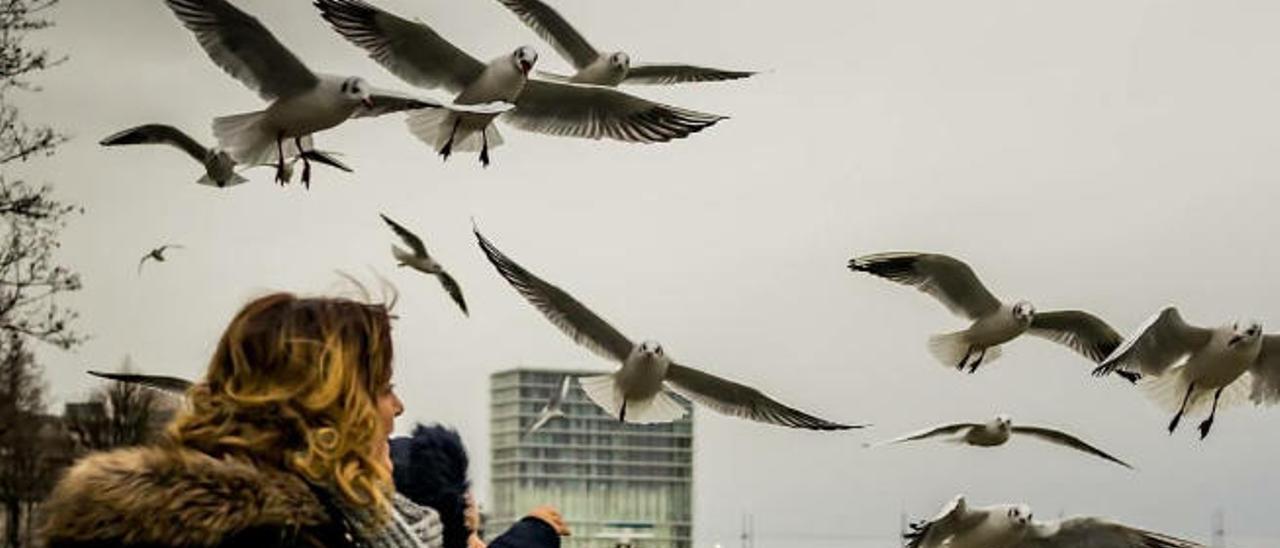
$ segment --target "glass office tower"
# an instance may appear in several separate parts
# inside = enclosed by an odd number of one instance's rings
[[[562,409],[568,417],[555,419],[536,432],[524,435],[553,393],[558,392],[563,376],[591,376],[600,372],[520,368],[495,373],[491,377],[490,427],[492,458],[492,507],[488,509],[487,535],[499,534],[535,506],[552,503],[563,512],[574,534],[565,539],[564,548],[611,548],[628,545],[637,548],[691,548],[692,542],[692,414],[669,424],[651,425],[622,424],[592,403],[574,380]],[[676,397],[688,409],[692,408],[686,400]]]

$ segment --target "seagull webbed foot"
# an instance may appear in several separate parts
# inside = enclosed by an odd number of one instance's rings
[[[1199,425],[1200,439],[1202,440],[1206,438],[1209,432],[1214,421],[1214,419],[1211,415],[1209,418],[1204,421]]]

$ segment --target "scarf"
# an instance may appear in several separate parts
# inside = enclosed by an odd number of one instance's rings
[[[397,492],[391,500],[391,522],[379,522],[365,509],[341,505],[340,509],[359,545],[364,548],[443,548],[443,527],[437,513],[431,508],[417,505]]]

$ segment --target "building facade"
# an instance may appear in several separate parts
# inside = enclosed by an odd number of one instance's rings
[[[574,377],[601,374],[597,372],[521,368],[494,373],[490,380],[490,413],[492,502],[485,530],[491,535],[499,533],[539,504],[552,504],[562,511],[574,535],[565,539],[565,548],[613,548],[620,545],[638,548],[690,548],[692,544],[692,413],[673,423],[654,425],[623,424],[592,403],[574,381],[562,407],[566,417],[554,419],[536,432],[525,434],[566,375]],[[689,402],[677,398],[689,410]]]

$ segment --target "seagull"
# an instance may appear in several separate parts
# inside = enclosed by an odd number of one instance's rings
[[[970,507],[963,496],[956,496],[936,517],[911,525],[912,531],[903,536],[909,548],[1205,548],[1201,544],[1135,528],[1094,517],[1080,517],[1044,522],[1034,521],[1030,507],[1024,504]]]
[[[460,287],[451,275],[434,259],[429,255],[423,242],[419,237],[391,219],[384,214],[379,215],[412,251],[403,249],[392,243],[392,254],[401,267],[406,266],[427,274],[435,275],[441,284],[465,315],[470,315]]]
[[[526,435],[530,434],[544,426],[551,420],[558,417],[565,417],[562,407],[563,403],[567,398],[570,385],[571,377],[567,375],[562,378],[559,390],[552,395],[538,417],[525,433]]]
[[[724,70],[683,64],[647,64],[631,65],[629,55],[623,52],[600,53],[554,9],[540,0],[499,0],[542,38],[550,43],[562,56],[576,67],[577,71],[572,77],[540,72],[550,79],[569,82],[607,86],[616,86],[622,83],[631,84],[671,84],[733,80],[753,76],[756,72]]]
[[[87,373],[100,378],[120,382],[139,385],[175,395],[183,395],[193,385],[192,381],[175,377],[158,375],[104,372],[91,370]]]
[[[950,436],[951,441],[977,447],[994,447],[1004,445],[1013,434],[1027,435],[1058,445],[1084,452],[1128,468],[1133,468],[1123,461],[1106,453],[1068,433],[1048,428],[1032,426],[1013,426],[1011,417],[1007,415],[997,415],[994,419],[984,423],[957,423],[940,426],[887,441],[878,445],[885,445],[946,436]]]
[[[909,252],[888,252],[853,258],[847,263],[850,270],[864,272],[904,285],[913,286],[941,301],[950,311],[973,321],[969,328],[961,331],[933,336],[929,339],[929,351],[943,364],[974,373],[981,364],[996,360],[1001,354],[1000,345],[1027,333],[1065,345],[1096,363],[1101,362],[1122,340],[1119,334],[1104,321],[1089,313],[1076,310],[1036,312],[1031,303],[1022,300],[1011,305],[1003,303],[988,291],[966,263],[946,255]],[[1137,375],[1124,376],[1132,382],[1137,381]]]
[[[197,40],[214,62],[270,103],[266,110],[221,117],[214,120],[213,129],[220,146],[237,163],[247,165],[274,163],[277,167],[277,182],[284,183],[285,140],[292,140],[292,154],[302,154],[303,165],[302,182],[310,187],[310,158],[305,155],[310,134],[337,126],[351,117],[374,116],[392,112],[428,108],[451,108],[436,102],[372,91],[363,78],[315,74],[287,49],[256,19],[224,0],[164,0],[182,23],[196,35]]]
[[[145,124],[117,132],[100,141],[101,146],[112,146],[142,144],[162,144],[176,147],[204,165],[206,174],[197,180],[198,184],[222,188],[244,183],[249,180],[235,171],[236,163],[227,152],[214,148],[207,148],[186,133],[170,125],[158,124]],[[350,167],[335,159],[328,153],[317,150],[307,150],[302,153],[302,157],[348,172],[352,171]],[[286,166],[285,180],[290,179],[291,169],[298,156],[292,156]]]
[[[315,4],[333,28],[393,74],[411,84],[426,88],[443,88],[457,95],[454,104],[465,105],[498,102],[515,106],[501,116],[508,123],[524,130],[559,136],[599,139],[606,137],[624,142],[645,143],[663,142],[684,137],[717,123],[725,117],[660,104],[599,86],[583,86],[528,79],[528,75],[538,58],[535,49],[525,46],[484,63],[463,52],[423,23],[409,21],[374,7],[361,0],[315,0]],[[498,113],[479,114],[442,111],[417,111],[409,116],[409,130],[447,159],[454,150],[478,151],[481,165],[489,165],[488,149],[504,142],[492,122]]]
[[[140,276],[144,264],[148,259],[152,259],[158,262],[164,262],[166,259],[165,252],[170,249],[183,249],[185,246],[173,244],[166,244],[153,249],[144,255],[140,260],[137,267],[138,273]]]
[[[647,341],[637,345],[564,291],[532,274],[503,254],[477,230],[473,229],[480,247],[501,275],[527,300],[567,336],[602,357],[620,363],[621,368],[612,374],[579,379],[579,384],[591,400],[620,421],[639,424],[665,423],[676,420],[685,415],[685,408],[666,393],[663,388],[669,387],[690,399],[723,414],[776,425],[817,430],[844,430],[865,426],[840,424],[816,417],[779,403],[755,389],[681,365],[669,357],[658,342]]]
[[[1175,306],[1169,306],[1154,315],[1096,368],[1093,373],[1100,376],[1115,372],[1136,371],[1155,377],[1146,386],[1150,395],[1177,411],[1167,428],[1171,434],[1175,431],[1184,413],[1205,403],[1209,391],[1214,394],[1211,412],[1199,426],[1200,438],[1204,439],[1210,431],[1223,391],[1233,387],[1244,387],[1252,381],[1251,399],[1257,404],[1273,404],[1280,400],[1280,335],[1264,335],[1258,321],[1240,321],[1211,329],[1187,324]]]

